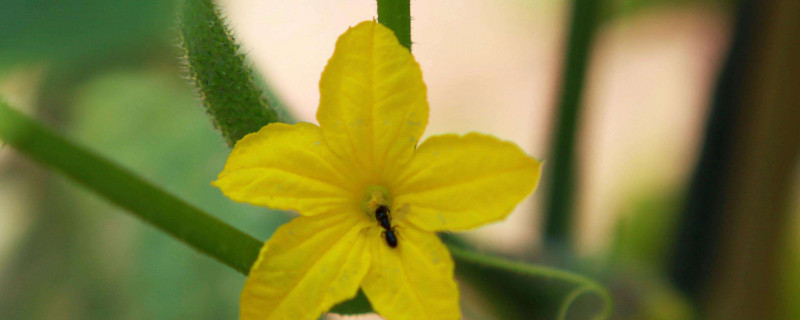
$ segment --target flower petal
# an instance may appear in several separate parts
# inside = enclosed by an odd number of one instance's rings
[[[338,162],[325,144],[319,127],[304,122],[293,125],[274,123],[263,127],[260,131],[246,136],[237,142],[217,180],[211,184],[220,188],[226,196],[236,201],[269,207],[275,209],[294,210],[303,215],[314,215],[340,209],[352,202],[352,184],[346,174],[350,169]]]
[[[337,303],[355,296],[361,282],[369,267],[370,255],[366,250],[367,243],[364,238],[362,222],[348,215],[334,214],[314,217],[299,217],[280,227],[264,246],[245,283],[240,302],[240,320],[273,320],[286,319],[290,320],[315,319]]]
[[[324,71],[320,83],[320,104],[317,117],[327,142],[335,153],[365,169],[369,178],[380,179],[409,159],[427,123],[428,109],[425,86],[420,68],[407,48],[401,46],[391,30],[373,21],[365,21],[350,29],[338,39],[335,50]]]
[[[396,248],[390,248],[377,234],[369,237],[372,256],[372,265],[362,284],[362,288],[373,307],[380,315],[390,320],[411,319],[419,320],[434,319],[460,319],[459,293],[453,277],[454,265],[449,252],[435,234],[420,230],[412,226],[398,227],[398,244]]]
[[[406,218],[422,229],[432,231],[469,229],[488,223],[504,219],[520,201],[533,191],[538,182],[540,174],[540,162],[528,156],[514,143],[502,141],[490,135],[471,133],[464,136],[452,135],[444,135],[431,137],[421,144],[415,153],[414,157],[399,178],[396,186],[392,187],[396,197],[395,204],[409,204],[410,208]]]

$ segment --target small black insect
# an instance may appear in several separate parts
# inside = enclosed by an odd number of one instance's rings
[[[392,248],[396,248],[398,244],[398,240],[396,236],[396,232],[395,227],[386,230],[382,232],[382,235],[386,242],[388,246]]]
[[[375,217],[379,224],[384,230],[382,233],[382,235],[386,242],[389,247],[393,248],[397,247],[398,241],[395,227],[391,226],[391,215],[390,211],[388,207],[384,205],[380,205],[375,211]]]

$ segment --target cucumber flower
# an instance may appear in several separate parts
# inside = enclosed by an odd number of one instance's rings
[[[264,245],[246,280],[240,302],[240,319],[252,320],[279,319],[315,319],[336,304],[354,297],[361,287],[375,311],[388,319],[460,319],[459,294],[454,277],[454,262],[435,232],[465,230],[503,219],[536,187],[540,173],[540,163],[527,155],[515,144],[485,134],[447,135],[434,136],[417,145],[428,120],[428,104],[420,67],[408,49],[400,45],[392,31],[374,21],[365,21],[351,28],[338,39],[333,55],[322,74],[320,85],[319,126],[308,123],[288,124],[272,123],[236,143],[215,185],[228,197],[239,202],[297,212],[300,216],[280,227]]]

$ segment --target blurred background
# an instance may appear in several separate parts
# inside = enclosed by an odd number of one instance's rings
[[[477,249],[591,274],[611,288],[616,300],[614,319],[800,319],[800,174],[798,170],[798,98],[797,61],[798,18],[781,20],[781,1],[764,1],[760,7],[721,0],[608,0],[603,2],[589,56],[576,139],[573,215],[566,241],[552,241],[544,232],[548,180],[505,221],[464,235]],[[175,19],[175,4],[169,1],[50,0],[0,1],[0,96],[49,127],[258,238],[263,239],[292,216],[230,201],[209,184],[221,170],[229,150],[204,113],[182,64]],[[0,146],[0,319],[235,319],[244,276],[176,241],[9,148]],[[426,135],[479,131],[513,141],[549,166],[570,17],[570,1],[530,0],[412,1],[412,49],[422,68],[432,109]],[[322,1],[225,0],[218,2],[252,64],[273,94],[272,102],[285,106],[299,121],[315,122],[319,77],[337,38],[349,26],[376,17],[374,0]],[[519,317],[496,311],[480,294],[488,289],[461,281],[466,319],[506,319]],[[526,301],[516,301],[509,307],[524,311]]]

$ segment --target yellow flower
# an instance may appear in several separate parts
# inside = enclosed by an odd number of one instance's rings
[[[351,298],[362,288],[374,309],[387,319],[460,319],[457,288],[453,275],[454,265],[448,251],[434,232],[464,230],[504,219],[516,205],[534,189],[539,178],[540,164],[514,144],[484,134],[448,135],[433,136],[417,146],[428,120],[426,89],[419,66],[409,51],[401,46],[391,30],[373,21],[365,21],[350,29],[338,39],[334,53],[323,73],[320,83],[321,100],[317,115],[319,126],[307,123],[269,125],[237,142],[215,185],[232,200],[278,209],[297,211],[301,216],[280,227],[264,246],[246,281],[241,298],[240,319],[315,319],[336,304]]]

